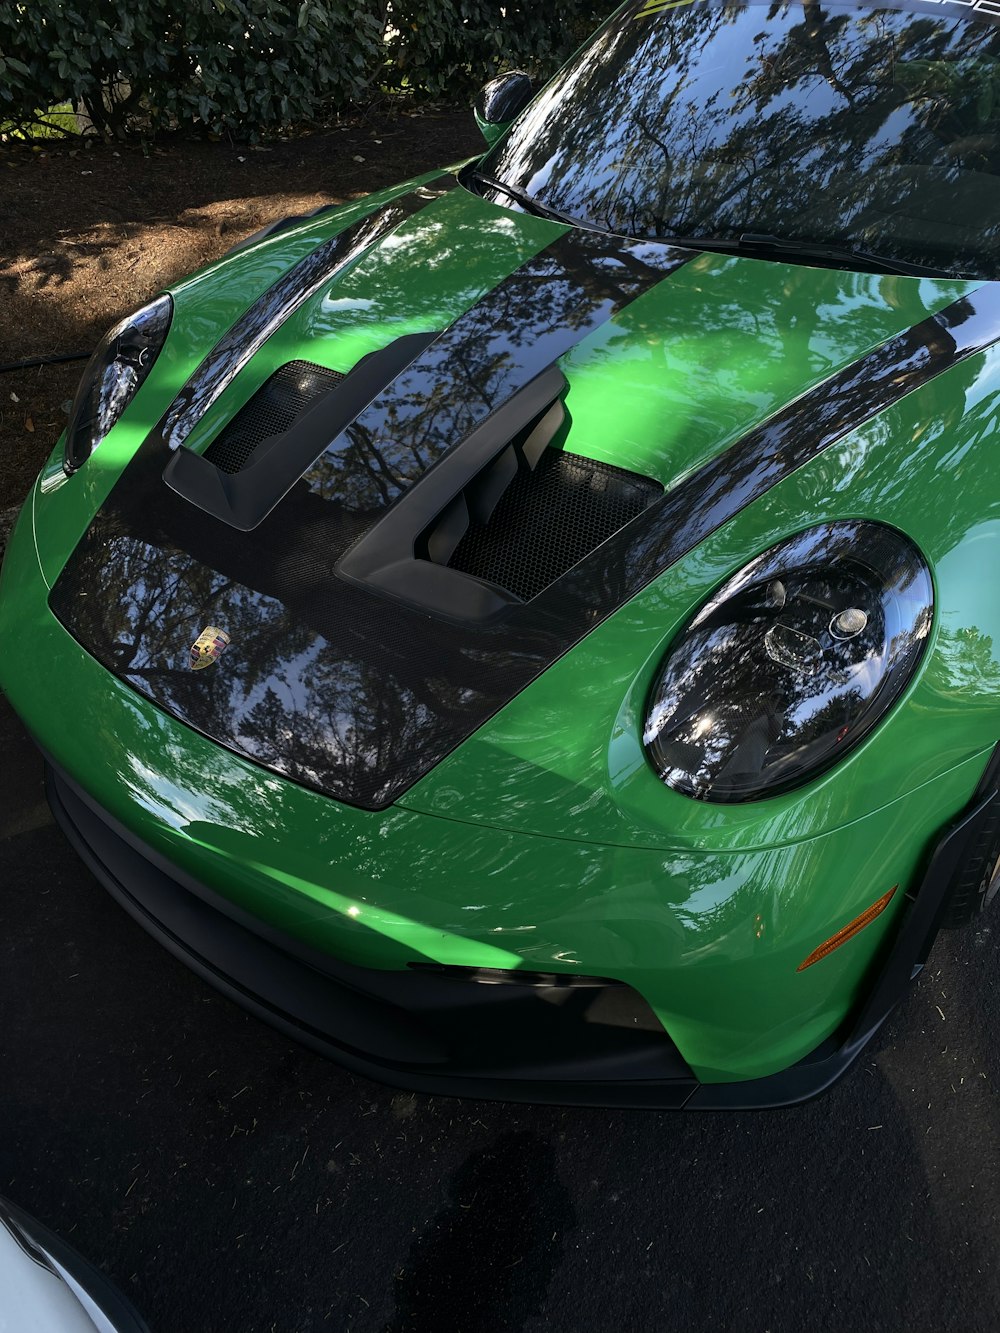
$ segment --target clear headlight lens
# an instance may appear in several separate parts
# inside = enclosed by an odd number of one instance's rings
[[[152,368],[167,336],[173,311],[171,297],[163,295],[118,323],[104,337],[85,368],[71,408],[64,455],[64,468],[70,475],[83,465],[110,430],[133,398]]]
[[[695,616],[672,646],[657,677],[648,704],[643,740],[649,760],[665,784],[692,797],[714,802],[740,802],[766,797],[802,784],[837,762],[869,733],[906,686],[922,654],[932,622],[933,592],[929,570],[918,549],[902,535],[884,525],[860,521],[832,523],[808,530],[766,551],[727,582]]]

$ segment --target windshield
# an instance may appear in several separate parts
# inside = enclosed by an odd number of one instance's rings
[[[857,248],[952,275],[1000,276],[1000,26],[968,9],[916,5],[912,9],[844,7],[814,3],[758,4],[639,0],[620,9],[587,47],[549,84],[482,163],[482,171],[533,196],[540,204],[587,224],[625,235],[730,239],[754,232],[819,245]]]

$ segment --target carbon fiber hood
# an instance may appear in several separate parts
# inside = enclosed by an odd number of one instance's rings
[[[271,289],[218,344],[132,459],[53,588],[50,605],[64,626],[110,670],[190,727],[290,779],[369,810],[389,805],[591,629],[720,523],[880,406],[997,336],[997,315],[963,299],[870,350],[861,343],[839,372],[819,358],[802,383],[823,383],[759,424],[771,399],[758,394],[710,445],[690,477],[690,458],[676,460],[596,543],[527,599],[454,559],[476,518],[486,521],[509,492],[553,464],[552,439],[573,450],[573,425],[565,417],[566,379],[590,348],[602,364],[651,334],[650,318],[625,320],[632,311],[662,309],[681,266],[715,258],[652,243],[560,228],[446,324],[413,330],[413,311],[398,309],[398,328],[410,330],[325,390],[287,429],[257,443],[234,476],[212,463],[212,448],[188,447],[206,413],[291,312],[308,300],[328,303],[343,275],[432,214],[437,224],[447,187],[414,194],[331,238]],[[191,645],[210,628],[225,651],[212,669],[192,671]],[[707,318],[720,324],[732,292],[705,290]]]

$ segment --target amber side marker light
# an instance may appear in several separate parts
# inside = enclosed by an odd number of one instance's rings
[[[828,939],[804,959],[797,968],[796,972],[801,972],[824,958],[846,942],[879,917],[889,904],[897,890],[899,885],[894,885],[889,891],[848,924]]]

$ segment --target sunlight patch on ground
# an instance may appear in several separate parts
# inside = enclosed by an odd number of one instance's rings
[[[0,262],[0,290],[31,301],[35,326],[30,348],[18,348],[19,355],[86,350],[120,315],[151,297],[157,291],[215,259],[250,234],[283,217],[305,213],[335,200],[330,195],[286,193],[231,198],[183,210],[176,219],[133,224],[127,220],[99,222],[72,231],[62,228],[35,248],[7,254]]]

